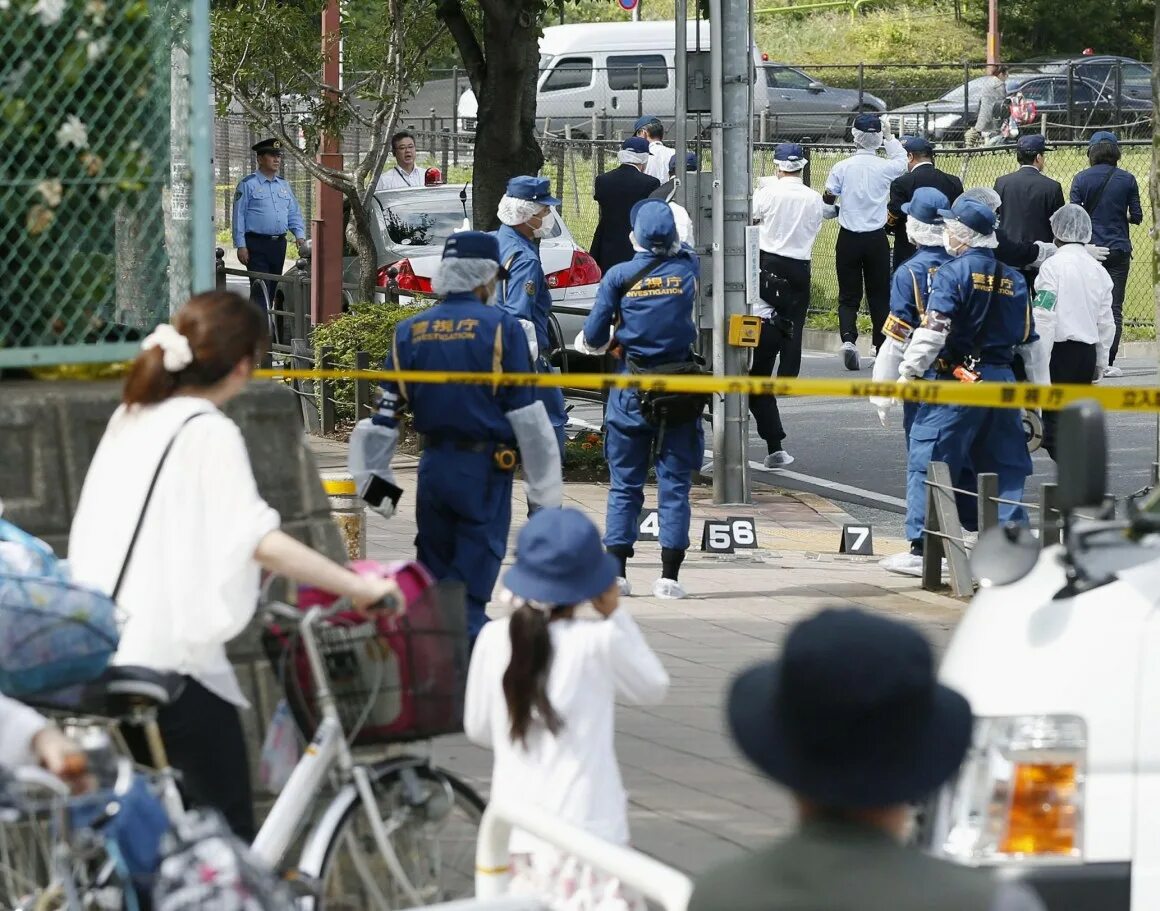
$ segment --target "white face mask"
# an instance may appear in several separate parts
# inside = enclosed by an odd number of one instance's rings
[[[541,223],[539,227],[533,228],[533,236],[540,239],[550,237],[554,233],[555,223],[555,216],[553,211],[549,209],[541,218]]]
[[[957,256],[960,249],[960,245],[953,241],[948,230],[944,228],[942,237],[944,249],[952,256]]]

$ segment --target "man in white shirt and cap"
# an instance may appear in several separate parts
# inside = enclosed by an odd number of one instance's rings
[[[1085,246],[1091,240],[1092,228],[1089,213],[1079,204],[1067,204],[1057,210],[1050,220],[1058,252],[1044,262],[1037,274],[1032,313],[1039,338],[1040,376],[1048,369],[1052,383],[1090,384],[1102,376],[1115,335],[1115,325],[1112,307],[1113,283],[1107,272]],[[1054,460],[1058,411],[1044,411],[1044,447]]]
[[[675,150],[663,145],[664,126],[656,115],[646,115],[639,118],[633,125],[633,136],[645,138],[649,145],[650,158],[644,169],[644,173],[654,177],[663,184],[671,176],[670,164],[675,155]]]
[[[391,139],[392,151],[396,160],[396,165],[382,174],[376,187],[376,191],[412,188],[421,188],[425,186],[425,170],[416,166],[417,148],[415,138],[410,132],[403,130],[394,134]]]
[[[853,155],[835,164],[827,178],[823,198],[828,207],[825,217],[837,217],[840,227],[836,248],[841,356],[847,370],[859,370],[861,365],[856,345],[858,335],[857,318],[864,289],[871,317],[875,350],[885,341],[882,328],[889,313],[890,276],[890,251],[886,233],[887,207],[891,182],[907,171],[907,154],[900,142],[891,135],[889,122],[872,113],[861,113],[855,119],[852,126],[853,142],[859,148]],[[877,150],[884,147],[886,159],[878,157]]]
[[[775,150],[776,175],[762,179],[752,201],[753,221],[760,226],[760,265],[762,272],[762,302],[754,307],[754,314],[761,317],[762,323],[758,346],[753,353],[750,375],[770,378],[776,362],[778,377],[796,377],[800,371],[802,338],[810,294],[812,248],[823,221],[823,202],[820,194],[804,184],[800,175],[807,163],[803,147],[796,143],[781,143]],[[785,434],[775,397],[771,395],[750,395],[749,404],[759,434],[767,445],[768,454],[763,464],[768,468],[786,467],[795,460],[783,447]]]

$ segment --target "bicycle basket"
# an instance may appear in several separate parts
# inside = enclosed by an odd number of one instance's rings
[[[357,614],[343,614],[314,631],[344,730],[355,746],[371,746],[420,740],[462,731],[464,691],[468,664],[465,590],[461,582],[437,582],[413,598],[404,613],[368,620]],[[271,626],[263,637],[267,653],[285,688],[288,703],[305,738],[312,739],[320,718],[315,687],[302,639]]]
[[[113,601],[101,593],[69,584],[55,578],[0,574],[0,692],[12,697],[21,698],[86,683],[99,676],[116,650],[119,638]]]

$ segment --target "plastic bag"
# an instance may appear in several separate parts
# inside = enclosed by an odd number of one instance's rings
[[[9,521],[0,518],[0,573],[29,577],[43,577],[63,579],[65,575],[63,565],[57,558],[48,544],[24,531]]]
[[[301,755],[298,731],[287,701],[283,698],[276,706],[262,746],[259,765],[259,780],[263,788],[272,795],[278,795],[286,784]]]

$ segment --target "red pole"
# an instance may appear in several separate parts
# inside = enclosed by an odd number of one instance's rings
[[[987,46],[987,63],[991,65],[997,64],[1000,60],[998,0],[989,0]]]
[[[343,200],[341,191],[317,180],[317,200],[311,272],[311,311],[313,325],[324,323],[342,312],[343,253]],[[336,86],[340,85],[340,59],[339,55],[340,23],[339,0],[330,0],[322,16],[321,33],[322,49],[324,58],[323,77],[326,84]],[[342,168],[341,136],[328,135],[323,138],[318,160],[323,166],[337,170]]]

